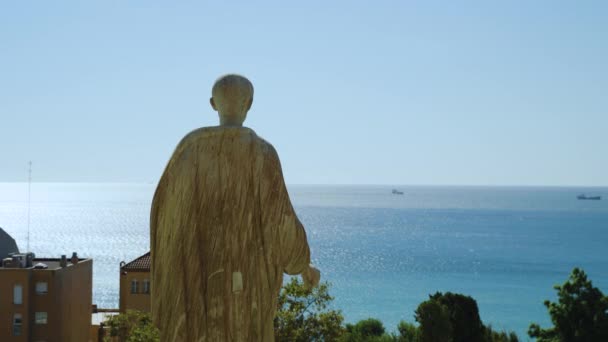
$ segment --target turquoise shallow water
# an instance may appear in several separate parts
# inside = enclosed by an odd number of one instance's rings
[[[564,282],[573,266],[583,267],[598,287],[608,293],[608,188],[456,187],[398,187],[405,195],[392,195],[390,186],[289,186],[292,201],[307,230],[315,264],[321,269],[323,279],[333,283],[331,293],[335,296],[334,307],[342,309],[348,322],[370,317],[380,318],[391,331],[402,318],[412,322],[415,306],[436,291],[452,291],[471,295],[477,300],[483,320],[497,328],[515,330],[522,338],[531,320],[547,325],[549,320],[542,302],[555,297],[552,285]],[[102,307],[116,307],[118,302],[118,270],[120,261],[132,259],[148,251],[148,215],[154,184],[89,184],[33,183],[32,190],[30,249],[40,256],[57,256],[77,251],[81,255],[94,258],[94,301]],[[0,183],[0,225],[16,239],[21,249],[26,249],[27,183]],[[603,201],[579,201],[574,197],[581,192],[605,196]]]

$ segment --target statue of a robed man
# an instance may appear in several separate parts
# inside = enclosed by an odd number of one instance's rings
[[[175,150],[159,182],[153,200],[150,219],[152,268],[151,305],[153,318],[161,333],[161,341],[270,341],[274,340],[273,321],[284,272],[291,275],[301,274],[306,285],[315,286],[319,283],[320,272],[310,265],[310,253],[305,231],[292,207],[284,181],[278,156],[273,146],[242,125],[253,99],[253,85],[245,78],[238,75],[227,75],[217,80],[212,89],[211,105],[219,114],[221,126],[200,128],[185,136]]]

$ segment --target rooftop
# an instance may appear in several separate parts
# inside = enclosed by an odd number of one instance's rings
[[[48,270],[53,270],[62,268],[61,267],[60,262],[61,264],[61,259],[57,258],[37,258],[33,259],[33,261],[34,266],[39,263],[40,263],[44,264],[48,266]],[[72,265],[72,263],[68,257],[67,261],[67,265],[68,267]],[[82,262],[87,260],[87,258],[80,258],[79,257],[78,262]],[[31,267],[29,268],[33,268],[35,267]]]
[[[33,258],[32,261],[31,266],[22,266],[22,265],[15,267],[3,267],[2,263],[0,263],[0,270],[13,270],[17,269],[28,270],[36,270],[34,271],[43,270],[56,270],[61,269],[61,258]],[[86,258],[78,258],[78,261],[81,262],[87,261],[92,259]],[[38,264],[42,264],[46,265],[46,268],[37,268],[36,265]],[[68,257],[66,267],[72,266],[72,263]]]
[[[132,261],[121,266],[121,271],[150,271],[151,263],[151,261],[150,252],[147,252],[147,253],[137,258]]]

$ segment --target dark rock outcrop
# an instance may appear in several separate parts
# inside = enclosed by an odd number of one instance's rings
[[[19,253],[18,247],[14,239],[0,227],[0,259],[7,257],[10,253]]]

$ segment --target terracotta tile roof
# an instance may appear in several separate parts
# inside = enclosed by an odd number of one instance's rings
[[[150,252],[147,253],[122,266],[121,269],[122,271],[126,271],[130,270],[131,271],[135,270],[140,271],[150,271],[151,261]]]

